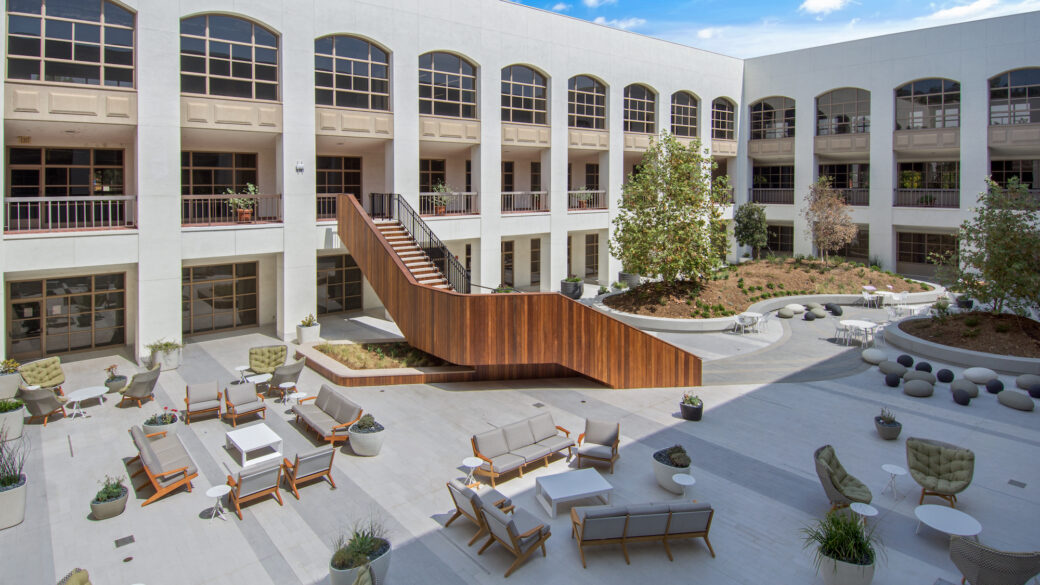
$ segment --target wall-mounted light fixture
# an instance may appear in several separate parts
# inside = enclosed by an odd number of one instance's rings
[[[295,165],[295,169],[298,175],[304,173],[305,168],[302,160],[298,160]]]

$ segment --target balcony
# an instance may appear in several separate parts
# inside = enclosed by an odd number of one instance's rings
[[[869,196],[870,192],[868,188],[847,188],[843,189],[836,189],[842,196],[847,204],[853,206],[869,206]]]
[[[794,188],[751,188],[749,191],[749,200],[756,203],[765,204],[771,204],[794,205]]]
[[[453,216],[480,215],[479,202],[479,194],[475,192],[452,192],[448,193],[432,192],[419,193],[419,214],[425,216]]]
[[[535,192],[503,192],[501,195],[501,213],[533,213],[548,212],[550,209],[550,203],[548,193],[544,191],[539,191]]]
[[[10,197],[5,200],[4,233],[12,233],[125,229],[136,227],[136,196],[129,196],[105,197],[86,196],[66,197]]]
[[[893,206],[898,207],[960,208],[959,197],[960,189],[895,189]]]
[[[194,227],[209,226],[223,226],[282,223],[282,194],[264,195],[252,195],[248,196],[256,201],[252,208],[237,209],[230,206],[228,201],[232,198],[242,198],[242,195],[182,195],[182,226]]]
[[[581,191],[568,191],[568,210],[606,210],[608,206],[606,191],[598,190],[594,191],[586,190]]]

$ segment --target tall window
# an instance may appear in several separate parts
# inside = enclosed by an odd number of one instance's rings
[[[531,191],[538,192],[542,190],[541,162],[531,162],[530,175]]]
[[[351,255],[341,254],[317,257],[317,314],[324,314],[362,309],[363,305],[362,296],[362,273]]]
[[[182,268],[182,332],[187,334],[258,325],[258,311],[257,286],[258,264],[254,262],[188,267]]]
[[[8,357],[23,359],[40,357],[44,355],[114,345],[125,344],[125,273],[88,276],[73,276],[8,283]]]
[[[671,111],[671,133],[677,136],[688,137],[694,137],[698,136],[698,99],[690,93],[683,91],[672,94]]]
[[[788,253],[793,252],[793,226],[789,225],[769,224],[767,227],[767,247],[771,252]]]
[[[599,269],[599,234],[592,233],[585,236],[585,277],[598,277]]]
[[[593,163],[587,163],[585,166],[585,189],[591,191],[599,191],[600,179],[599,164]]]
[[[818,136],[857,133],[868,133],[870,128],[870,91],[854,88],[841,88],[823,94],[816,99],[817,109],[817,117],[816,132]]]
[[[584,75],[580,75],[571,78],[568,83],[568,119],[569,127],[574,128],[606,129],[606,87],[595,79]]]
[[[844,164],[823,164],[818,167],[820,177],[827,176],[832,178],[832,187],[840,189],[864,189],[869,188],[869,164],[865,163],[854,163]]]
[[[472,119],[477,117],[476,69],[474,65],[459,56],[441,52],[433,52],[419,56],[419,110],[420,114]]]
[[[624,131],[639,133],[655,133],[655,113],[656,95],[652,90],[645,86],[637,84],[633,84],[626,87],[624,91]]]
[[[900,187],[906,189],[941,189],[946,190],[959,189],[959,182],[960,174],[958,161],[943,161],[939,162],[903,162],[898,164],[899,179]]]
[[[718,98],[712,102],[712,138],[732,140],[735,138],[735,107],[733,103],[724,98]]]
[[[541,238],[532,238],[531,241],[530,268],[530,284],[535,285],[540,284],[541,258]]]
[[[995,160],[991,162],[991,175],[993,180],[1000,185],[1006,187],[1009,180],[1014,177],[1018,178],[1020,183],[1032,189],[1040,188],[1036,182],[1036,178],[1040,176],[1040,160]]]
[[[257,155],[253,153],[184,152],[182,154],[182,195],[205,195],[224,194],[228,188],[239,194],[250,183],[257,184]]]
[[[316,188],[318,194],[352,194],[356,197],[360,197],[361,193],[362,161],[361,157],[318,156],[316,163]]]
[[[8,79],[37,80],[65,83],[127,87],[133,87],[135,18],[133,13],[111,2],[98,0],[9,0],[7,4],[8,22]]]
[[[21,148],[11,147],[8,153],[8,164],[9,174],[8,197],[34,197],[41,196],[68,197],[120,195],[124,194],[124,151],[111,149]]]
[[[507,122],[537,124],[546,124],[547,116],[547,85],[545,77],[531,68],[523,65],[515,65],[502,68],[502,88],[501,103],[502,121]]]
[[[794,167],[790,165],[764,166],[755,165],[753,168],[752,179],[753,188],[782,189],[794,189]]]
[[[510,240],[504,240],[501,244],[501,259],[502,285],[511,287],[514,286],[514,241]]]
[[[933,128],[959,128],[960,116],[960,83],[945,79],[925,79],[906,84],[895,91],[896,103],[896,130],[926,129]]]
[[[446,161],[443,159],[420,159],[420,192],[428,193],[433,191],[434,187],[440,184],[446,184],[446,171],[445,173]]]
[[[315,98],[318,105],[385,111],[389,111],[389,57],[386,51],[367,41],[356,37],[339,35],[319,38],[315,42]]]
[[[795,137],[795,100],[785,97],[769,97],[752,104],[750,112],[751,118],[750,139],[771,139]]]
[[[997,125],[1040,123],[1040,68],[1027,68],[1008,72],[990,79],[990,125]]]
[[[465,165],[465,192],[472,192],[472,160],[466,160]]]
[[[952,234],[937,234],[902,232],[897,232],[897,261],[922,264],[931,263],[931,254],[945,255],[956,251],[958,246],[957,236]]]
[[[501,175],[502,185],[501,191],[505,192],[511,192],[515,191],[515,163],[512,161],[502,161],[502,171]]]
[[[237,17],[213,14],[186,18],[181,21],[181,93],[212,95],[274,101],[278,100],[278,40],[276,34],[262,26]]]
[[[841,248],[834,252],[834,256],[839,256],[847,259],[866,260],[869,258],[869,226],[858,226],[857,234],[854,240]]]

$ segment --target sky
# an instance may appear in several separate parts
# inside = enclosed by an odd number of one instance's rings
[[[574,17],[739,58],[747,58],[891,33],[1018,13],[1040,10],[1040,0],[940,0],[934,1],[908,0],[516,0],[520,3]]]

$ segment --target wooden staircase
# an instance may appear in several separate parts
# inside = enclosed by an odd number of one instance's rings
[[[375,224],[377,229],[399,258],[418,284],[446,290],[454,289],[440,271],[437,266],[417,244],[413,238],[397,220],[376,220]]]

